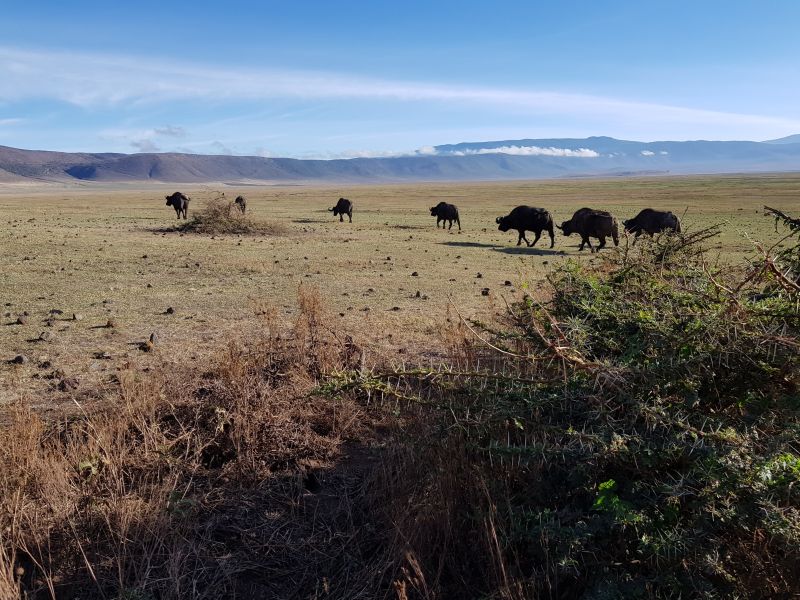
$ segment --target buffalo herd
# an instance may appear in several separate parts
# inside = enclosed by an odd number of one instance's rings
[[[556,225],[550,212],[543,208],[522,205],[516,207],[508,215],[495,218],[499,231],[506,232],[513,229],[518,232],[517,247],[525,240],[528,247],[534,247],[545,231],[550,237],[550,249],[555,246],[555,227],[568,237],[576,233],[580,238],[579,251],[587,245],[592,253],[605,247],[607,238],[611,238],[615,246],[619,246],[619,231],[617,219],[608,211],[586,208],[578,209],[569,220]],[[634,243],[643,232],[651,236],[663,232],[681,233],[680,219],[671,212],[647,208],[642,210],[633,218],[623,221],[624,232],[634,236]],[[447,223],[450,230],[455,222],[460,232],[461,226],[458,208],[452,204],[441,202],[430,208],[430,215],[436,217],[437,230],[440,222],[443,230]],[[190,198],[179,192],[166,197],[166,204],[173,207],[178,218],[186,219]],[[353,201],[340,197],[335,206],[327,209],[343,223],[345,214],[352,224]],[[244,214],[248,203],[243,196],[238,196],[232,204]],[[524,234],[529,231],[534,234],[533,242],[529,241]],[[592,245],[591,238],[599,240],[596,248]]]

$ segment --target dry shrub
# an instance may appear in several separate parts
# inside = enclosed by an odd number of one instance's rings
[[[327,399],[314,394],[314,386],[324,369],[345,369],[348,359],[344,346],[324,329],[323,310],[317,290],[302,288],[298,330],[232,341],[202,370],[183,364],[166,364],[159,373],[122,373],[118,393],[105,409],[60,423],[46,423],[22,406],[16,408],[0,438],[0,596],[18,596],[18,587],[29,598],[216,598],[315,597],[325,587],[333,597],[354,597],[349,590],[374,587],[374,570],[364,567],[377,558],[366,550],[377,533],[358,537],[365,547],[351,543],[369,517],[368,485],[373,467],[372,424],[382,418],[345,398]]]
[[[763,250],[763,258],[737,268],[714,266],[702,244],[716,234],[714,228],[655,240],[609,253],[599,268],[568,262],[549,275],[550,301],[541,303],[530,297],[510,307],[501,324],[464,322],[481,339],[436,368],[402,369],[356,376],[345,374],[327,384],[330,395],[346,390],[403,412],[412,447],[387,466],[385,479],[394,541],[386,572],[400,598],[486,597],[519,600],[526,598],[786,598],[800,595],[800,446],[800,293],[791,266],[792,253]]]
[[[218,196],[207,202],[201,211],[193,213],[192,218],[177,228],[180,231],[217,235],[224,234],[279,235],[285,235],[289,230],[283,224],[255,220],[251,217],[242,213],[235,205],[233,201],[228,200],[223,196]]]

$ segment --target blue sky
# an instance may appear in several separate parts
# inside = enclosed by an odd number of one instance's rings
[[[412,152],[436,144],[486,140],[603,135],[647,141],[669,139],[768,139],[800,132],[800,1],[694,0],[515,2],[460,1],[348,2],[164,2],[5,2],[0,17],[0,145],[69,151],[177,151],[327,158]]]

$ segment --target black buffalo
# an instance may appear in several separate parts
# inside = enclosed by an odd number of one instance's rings
[[[242,214],[245,214],[247,205],[247,201],[246,200],[243,196],[239,195],[240,196],[237,196],[234,202],[234,205],[240,210]]]
[[[681,228],[680,221],[676,215],[669,211],[660,211],[648,208],[643,210],[635,217],[623,222],[624,227],[626,232],[635,234],[634,243],[642,233],[648,233],[651,237],[655,234],[665,231],[671,231],[675,233],[681,233]]]
[[[534,246],[540,238],[543,231],[547,231],[551,241],[550,248],[554,247],[554,237],[553,220],[551,214],[545,209],[522,205],[515,208],[506,216],[496,218],[496,223],[499,225],[498,230],[505,232],[511,229],[516,229],[519,233],[517,245],[518,247],[524,239],[528,247]],[[525,231],[531,231],[535,233],[535,238],[533,242],[529,242],[525,236]]]
[[[443,229],[445,226],[444,222],[449,221],[449,229],[451,229],[454,221],[458,224],[459,231],[461,228],[459,216],[457,207],[454,205],[443,202],[441,202],[430,209],[431,215],[437,217],[436,225],[438,230],[440,221]]]
[[[166,205],[174,207],[178,220],[182,215],[185,220],[187,217],[188,209],[190,198],[180,192],[176,192],[171,195],[166,197]]]
[[[606,237],[612,237],[615,247],[619,245],[618,229],[617,220],[608,212],[586,208],[582,208],[575,212],[570,220],[563,222],[561,226],[556,226],[567,236],[576,233],[581,236],[581,243],[578,250],[582,250],[587,243],[591,251],[595,252],[589,237],[598,238],[600,242],[596,250],[599,250],[605,247]]]
[[[346,214],[349,218],[349,222],[353,223],[352,222],[353,203],[349,200],[344,198],[340,198],[337,203],[335,207],[329,209],[329,211],[332,211],[334,216],[340,216],[340,222],[343,222],[343,216]]]

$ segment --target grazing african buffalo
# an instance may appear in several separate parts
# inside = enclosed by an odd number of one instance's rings
[[[532,247],[537,243],[541,236],[542,231],[548,231],[551,241],[550,248],[554,247],[554,239],[553,220],[551,215],[546,209],[522,205],[515,208],[506,216],[496,218],[496,223],[499,225],[498,230],[505,232],[512,228],[519,232],[518,247],[524,239],[528,247]],[[525,236],[525,230],[535,232],[535,238],[533,242],[529,242]]]
[[[191,199],[180,192],[176,192],[171,195],[166,197],[166,205],[174,208],[178,219],[181,219],[181,214],[185,220],[187,218],[188,206]]]
[[[247,201],[246,200],[243,196],[239,195],[240,196],[237,196],[234,202],[234,205],[240,210],[242,214],[245,214],[247,205]]]
[[[635,234],[634,243],[643,232],[648,234],[652,237],[656,233],[669,230],[677,234],[681,232],[680,222],[677,216],[668,211],[660,211],[648,208],[642,210],[636,217],[623,222],[625,231],[629,233]]]
[[[458,224],[459,231],[461,229],[459,215],[457,207],[454,205],[443,202],[441,202],[430,209],[431,215],[437,217],[436,225],[438,230],[440,221],[444,230],[445,221],[449,221],[449,229],[451,229],[454,221]]]
[[[581,235],[581,242],[579,250],[583,250],[585,244],[589,244],[590,251],[595,252],[590,241],[590,237],[598,238],[600,242],[597,248],[599,250],[605,247],[605,240],[609,235],[613,239],[615,246],[619,245],[617,220],[608,212],[586,208],[582,208],[575,212],[571,220],[563,222],[561,226],[557,226],[566,237],[574,233]]]
[[[340,198],[337,203],[335,207],[329,209],[329,211],[332,211],[334,216],[340,216],[340,222],[343,222],[343,217],[346,213],[349,218],[349,222],[352,223],[353,203],[349,200],[344,198]]]

